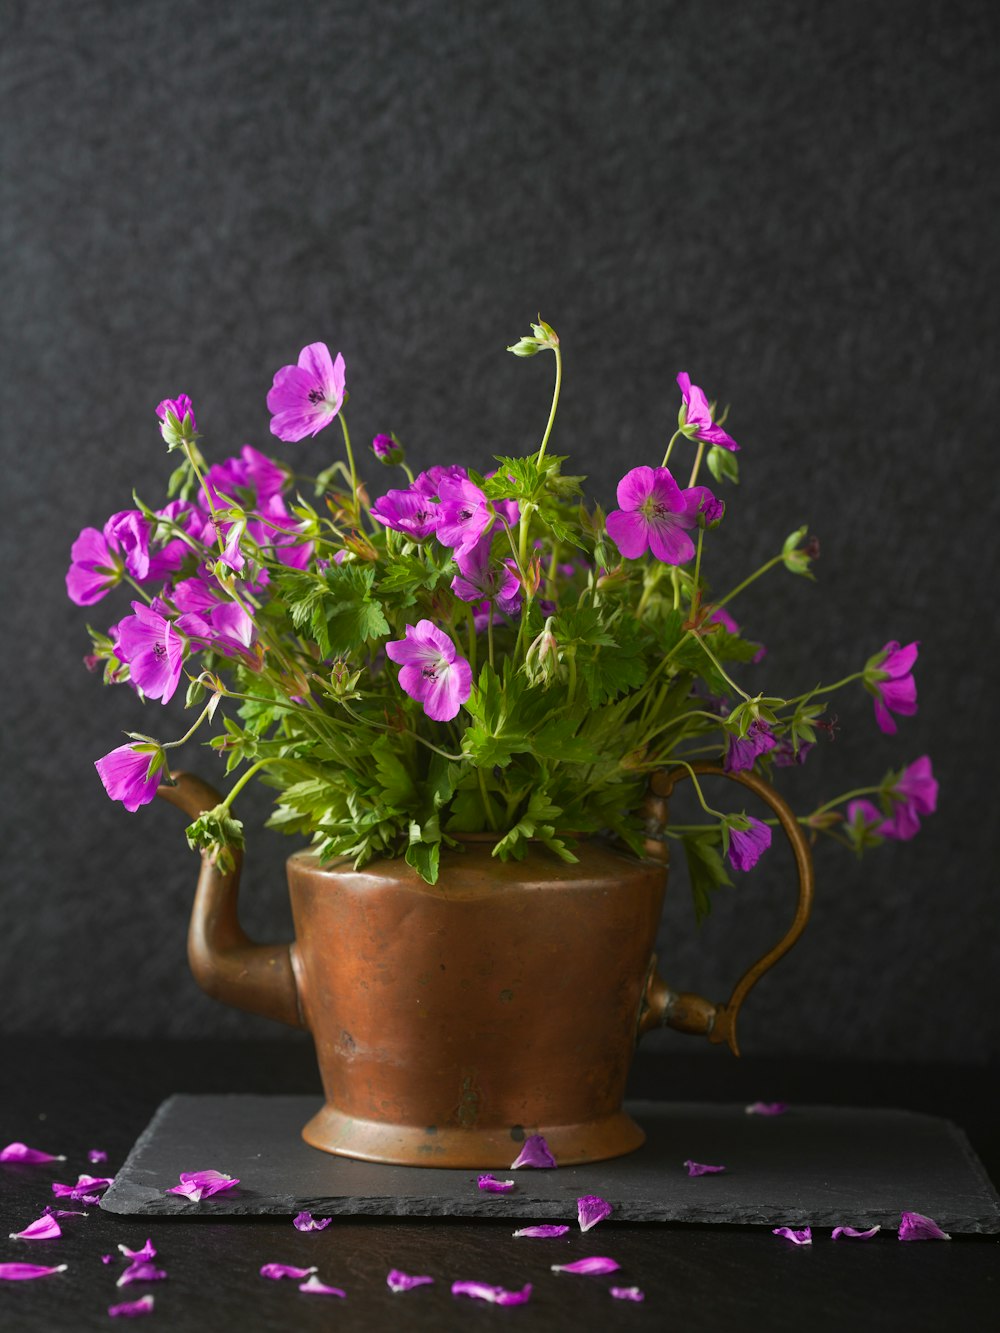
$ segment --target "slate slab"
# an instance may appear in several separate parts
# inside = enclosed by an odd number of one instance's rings
[[[950,1233],[1000,1233],[1000,1201],[963,1133],[948,1120],[901,1110],[795,1106],[779,1117],[748,1116],[741,1105],[634,1102],[627,1107],[647,1132],[647,1144],[629,1156],[591,1165],[515,1172],[516,1189],[508,1196],[478,1191],[475,1171],[378,1165],[325,1154],[302,1142],[299,1131],[318,1106],[309,1096],[176,1095],[164,1102],[132,1150],[100,1205],[112,1213],[149,1216],[292,1215],[304,1209],[319,1215],[509,1218],[513,1224],[536,1219],[575,1221],[577,1197],[594,1193],[614,1204],[614,1220],[719,1224],[882,1227],[896,1231],[903,1209],[927,1214]],[[197,1203],[164,1192],[183,1172],[212,1168],[240,1178],[240,1188]],[[727,1167],[724,1174],[689,1177],[682,1166],[685,1159]]]

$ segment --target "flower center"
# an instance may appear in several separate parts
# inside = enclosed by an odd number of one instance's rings
[[[308,400],[311,404],[318,405],[326,401],[324,391],[320,388],[312,388],[308,393]]]
[[[641,512],[648,521],[654,523],[661,522],[670,517],[670,512],[661,501],[651,495],[641,506]]]
[[[167,656],[165,643],[157,641],[153,646],[153,653],[158,662],[162,662]]]

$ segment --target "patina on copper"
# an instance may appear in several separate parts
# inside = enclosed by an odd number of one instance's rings
[[[470,1168],[508,1167],[525,1135],[542,1132],[563,1166],[625,1154],[643,1143],[642,1131],[621,1107],[635,1040],[652,1027],[666,1025],[735,1045],[734,1022],[740,1003],[756,980],[796,939],[807,917],[812,883],[808,847],[787,806],[758,778],[737,777],[769,803],[794,844],[800,875],[799,911],[791,931],[742,978],[725,1006],[669,990],[651,963],[666,882],[664,844],[653,836],[666,821],[666,799],[685,768],[654,778],[648,806],[651,857],[643,861],[596,840],[581,843],[579,865],[565,864],[538,846],[522,862],[500,863],[486,841],[443,851],[439,882],[430,887],[401,859],[377,861],[356,872],[347,861],[324,866],[303,851],[288,859],[288,874],[297,939],[293,946],[260,946],[249,941],[237,922],[238,869],[223,875],[204,858],[189,938],[189,958],[198,983],[220,1000],[312,1030],[327,1102],[303,1130],[306,1141],[326,1151],[374,1161]],[[218,794],[201,781],[179,773],[162,794],[193,816],[218,802]],[[699,773],[722,773],[712,765],[695,765]]]

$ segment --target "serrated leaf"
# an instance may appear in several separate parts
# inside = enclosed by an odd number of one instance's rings
[[[707,829],[703,832],[683,834],[681,840],[684,848],[690,879],[696,918],[699,923],[711,912],[711,896],[718,888],[732,885],[719,849],[720,835],[717,829]]]

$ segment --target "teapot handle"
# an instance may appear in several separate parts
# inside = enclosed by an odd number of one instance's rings
[[[639,1017],[639,1036],[655,1028],[665,1026],[696,1035],[705,1035],[711,1043],[726,1042],[735,1055],[739,1055],[735,1026],[740,1007],[753,986],[797,941],[809,919],[814,889],[814,874],[811,852],[804,833],[790,807],[768,783],[750,772],[729,772],[715,764],[702,762],[655,773],[650,778],[650,792],[643,807],[651,834],[667,826],[668,800],[676,784],[693,773],[723,776],[748,788],[772,808],[792,847],[799,879],[798,904],[793,922],[780,941],[748,969],[736,984],[725,1003],[715,1004],[694,993],[673,991],[656,971],[656,958],[652,960]],[[667,863],[669,854],[663,841],[651,836],[647,843],[647,854]]]

